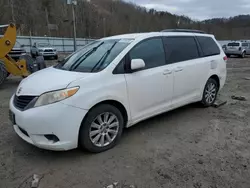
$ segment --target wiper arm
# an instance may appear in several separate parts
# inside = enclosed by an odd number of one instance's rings
[[[102,41],[99,45],[93,48],[86,53],[84,54],[84,58],[83,59],[79,58],[76,62],[77,63],[75,63],[71,66],[69,70],[73,70],[77,68],[81,63],[83,61],[86,59],[94,52],[102,45],[105,43],[103,42]]]
[[[101,67],[107,58],[111,51],[115,46],[117,43],[117,41],[115,42],[114,43],[108,51],[107,49],[107,51],[96,64],[92,69],[91,72],[93,72],[97,67]]]

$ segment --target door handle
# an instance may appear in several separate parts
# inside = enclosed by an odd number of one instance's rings
[[[167,69],[168,70],[164,70],[163,75],[173,74],[172,73],[172,71]]]
[[[184,69],[181,67],[177,67],[175,70],[175,72],[180,72]]]

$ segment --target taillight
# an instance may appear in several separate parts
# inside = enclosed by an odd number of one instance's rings
[[[243,48],[239,47],[239,51],[243,50],[241,49]]]
[[[228,59],[227,55],[226,57],[225,55],[223,58],[224,61],[227,61]]]

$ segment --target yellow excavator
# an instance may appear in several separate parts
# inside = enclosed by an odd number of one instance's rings
[[[12,23],[8,25],[0,25],[0,28],[7,28],[4,35],[0,40],[0,86],[10,74],[15,76],[26,77],[32,73],[36,71],[46,67],[44,62],[38,61],[34,61],[31,57],[27,55],[21,56],[19,60],[17,61],[11,58],[8,54],[14,46],[16,42],[16,37],[17,33],[16,30],[16,26]]]

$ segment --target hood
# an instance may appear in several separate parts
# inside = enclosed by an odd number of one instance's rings
[[[52,67],[44,69],[32,74],[23,80],[22,81],[19,85],[17,89],[16,95],[20,96],[21,95],[27,95],[38,96],[42,94],[43,93],[55,90],[63,89],[67,87],[70,83],[78,79],[84,78],[89,76],[93,74],[91,73],[83,73],[67,71],[58,69]]]
[[[55,50],[55,48],[53,47],[38,47],[39,50]]]

